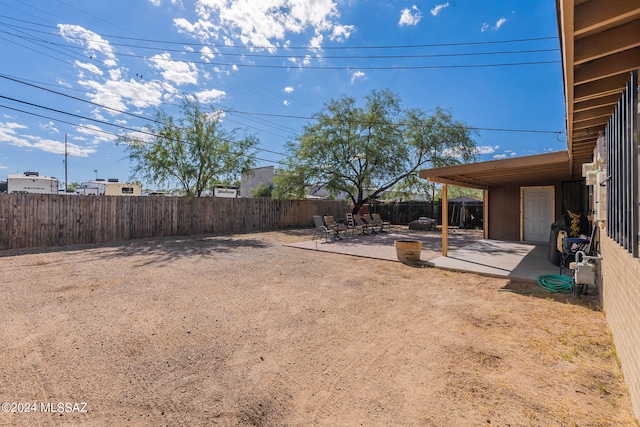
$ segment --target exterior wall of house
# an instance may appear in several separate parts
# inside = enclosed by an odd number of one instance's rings
[[[626,384],[629,390],[635,414],[640,414],[640,259],[635,258],[613,240],[606,236],[606,233],[601,233],[601,253],[603,257],[602,275],[603,279],[600,287],[601,297],[607,319],[612,333],[617,355],[620,361]]]
[[[520,186],[501,186],[499,187],[490,187],[488,194],[489,200],[488,204],[489,230],[489,239],[516,241],[520,239]]]
[[[240,197],[247,198],[252,198],[252,191],[256,189],[261,184],[265,184],[267,185],[272,182],[276,172],[274,166],[270,166],[266,167],[263,167],[252,169],[242,174],[241,178],[240,193]]]
[[[520,241],[520,185],[511,185],[509,186],[498,186],[489,188],[488,195],[488,222],[489,228],[488,238],[497,240]],[[546,185],[554,185],[555,189],[555,203],[553,220],[560,216],[562,208],[561,183],[540,183],[538,184],[528,184],[525,186]]]

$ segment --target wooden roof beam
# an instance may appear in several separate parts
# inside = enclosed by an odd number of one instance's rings
[[[640,3],[636,0],[620,0],[613,2],[609,0],[593,0],[575,5],[574,19],[575,37],[579,38],[617,26],[636,19],[640,16]]]
[[[576,112],[574,110],[574,123],[587,120],[606,117],[607,119],[613,111],[615,103],[611,105],[601,106],[602,107]]]
[[[609,55],[640,46],[640,38],[637,37],[640,32],[640,19],[628,23],[587,37],[576,41],[575,52],[575,64],[578,65]]]
[[[575,67],[574,80],[574,85],[578,85],[617,75],[629,73],[631,71],[640,68],[640,46],[632,49],[617,53],[604,58],[597,59],[585,64]],[[625,75],[626,80],[628,80],[628,75]]]
[[[583,129],[589,129],[600,128],[604,126],[608,122],[609,116],[604,117],[574,122],[574,132]],[[594,131],[597,135],[598,129]]]
[[[616,92],[615,93],[593,98],[575,103],[574,108],[574,113],[582,112],[601,108],[605,106],[611,106],[616,105],[620,97],[620,93]]]
[[[477,184],[461,182],[453,179],[448,179],[436,176],[432,177],[428,176],[426,177],[422,177],[428,180],[435,183],[453,185],[461,187],[480,189],[487,189],[489,185],[485,184]]]

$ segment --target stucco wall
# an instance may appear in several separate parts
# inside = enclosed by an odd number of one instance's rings
[[[640,260],[631,256],[627,251],[603,233],[601,233],[601,251],[603,258],[603,279],[600,291],[605,313],[612,333],[617,354],[621,364],[626,383],[630,393],[636,418],[640,418]]]
[[[275,175],[275,168],[271,166],[266,167],[256,168],[242,174],[240,189],[240,197],[247,198],[252,198],[252,192],[261,184],[267,185],[272,182]]]

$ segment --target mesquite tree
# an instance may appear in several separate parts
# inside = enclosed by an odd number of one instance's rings
[[[343,193],[352,203],[354,212],[358,211],[362,205],[395,186],[418,183],[417,172],[423,168],[449,165],[475,160],[477,151],[472,136],[474,132],[468,125],[454,119],[449,112],[437,107],[431,115],[419,109],[402,110],[399,97],[387,90],[373,92],[366,97],[365,106],[359,107],[351,96],[328,102],[322,111],[315,116],[315,123],[308,124],[299,138],[288,144],[289,155],[286,168],[274,178],[276,197],[300,197],[311,190],[321,188],[336,195]]]

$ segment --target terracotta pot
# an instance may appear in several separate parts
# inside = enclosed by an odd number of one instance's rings
[[[422,248],[422,242],[414,240],[396,240],[395,245],[397,256],[399,261],[405,263],[417,262],[420,261],[421,252]]]

